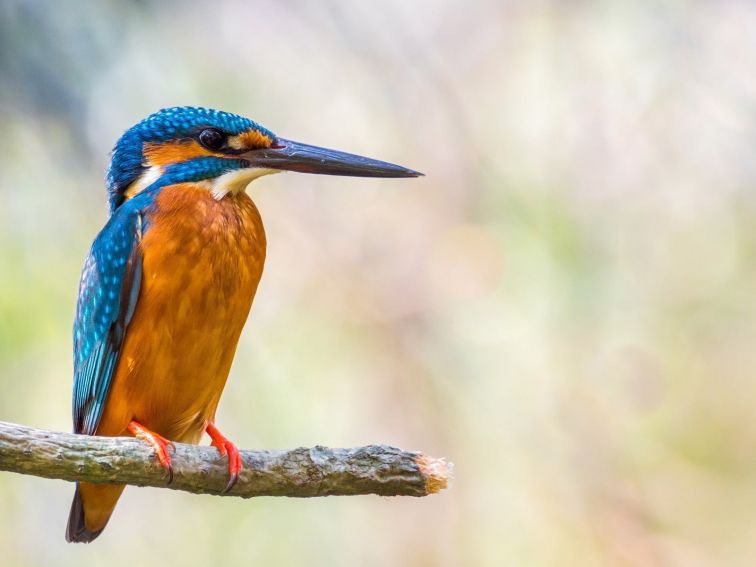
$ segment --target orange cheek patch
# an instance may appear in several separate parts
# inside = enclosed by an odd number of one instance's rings
[[[269,148],[272,144],[272,139],[268,136],[258,131],[253,129],[229,138],[229,145],[235,149],[250,149]]]
[[[161,143],[146,143],[144,146],[144,155],[148,166],[163,166],[184,161],[195,158],[209,156],[222,156],[223,154],[215,153],[204,148],[196,140],[187,140],[183,141],[176,141]]]

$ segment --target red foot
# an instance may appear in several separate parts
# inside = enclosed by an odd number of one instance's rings
[[[173,473],[170,456],[168,450],[170,447],[175,453],[175,446],[173,442],[148,429],[138,422],[132,419],[127,428],[136,438],[146,442],[152,447],[160,464],[168,471],[168,483],[170,484],[173,479]]]
[[[239,477],[239,473],[242,468],[242,463],[239,451],[235,444],[222,435],[213,422],[207,422],[206,431],[212,440],[211,444],[217,448],[221,456],[228,455],[229,463],[229,473],[230,477],[227,485],[223,492],[226,493],[230,491],[236,483]]]

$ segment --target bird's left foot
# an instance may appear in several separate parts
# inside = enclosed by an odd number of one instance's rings
[[[132,420],[129,424],[127,428],[136,438],[146,442],[152,447],[158,460],[161,465],[168,472],[168,485],[173,481],[173,471],[171,463],[171,458],[168,449],[172,449],[175,453],[175,446],[173,442],[150,430],[136,420]]]
[[[229,480],[224,490],[224,493],[229,492],[237,482],[242,468],[242,463],[239,451],[236,445],[225,437],[212,422],[207,422],[206,431],[212,440],[211,445],[217,448],[221,456],[228,455],[229,463]]]

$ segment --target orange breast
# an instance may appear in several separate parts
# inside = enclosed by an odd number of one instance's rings
[[[132,418],[172,440],[197,442],[208,420],[212,420],[229,372],[239,337],[249,312],[263,269],[266,244],[262,221],[254,204],[246,194],[229,195],[218,202],[205,188],[190,183],[166,187],[157,198],[155,212],[144,219],[148,227],[142,240],[143,280],[136,311],[128,328],[122,352],[97,435],[121,435]]]

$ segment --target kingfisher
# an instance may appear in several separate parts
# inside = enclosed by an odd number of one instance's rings
[[[280,138],[253,120],[231,113],[200,107],[176,107],[159,110],[126,131],[114,146],[106,179],[110,217],[92,245],[82,271],[74,327],[73,432],[101,436],[133,436],[149,444],[171,482],[171,443],[198,443],[205,432],[221,458],[227,458],[229,478],[226,491],[232,490],[242,466],[239,450],[216,426],[216,410],[230,370],[240,334],[248,316],[262,274],[266,253],[266,237],[260,214],[245,188],[258,177],[283,171],[346,176],[392,178],[419,177],[422,173],[386,162]],[[76,487],[65,534],[68,542],[91,542],[103,531],[125,486],[79,482]]]

